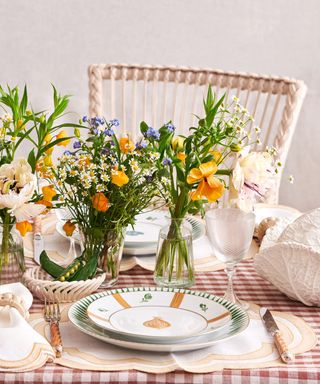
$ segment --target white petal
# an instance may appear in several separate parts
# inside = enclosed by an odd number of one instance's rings
[[[13,211],[13,213],[16,218],[17,222],[26,221],[26,220],[30,220],[43,212],[46,208],[46,206],[41,204],[35,204],[32,203],[28,204],[24,204]]]

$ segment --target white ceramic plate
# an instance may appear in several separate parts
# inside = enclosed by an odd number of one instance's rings
[[[175,340],[184,339],[191,336],[209,334],[216,331],[226,325],[231,320],[231,315],[228,309],[222,304],[205,297],[197,296],[191,293],[186,292],[158,291],[146,292],[123,290],[122,293],[114,293],[106,292],[104,296],[93,301],[87,308],[87,315],[93,322],[111,332],[136,338],[136,337],[154,340]]]
[[[290,218],[294,219],[301,215],[301,212],[294,208],[282,205],[260,204],[256,204],[254,207],[254,212],[256,216],[256,224],[258,224],[264,219],[268,217],[285,218]]]
[[[201,292],[178,289],[163,288],[143,287],[134,287],[109,291],[91,295],[77,302],[70,307],[68,315],[70,320],[77,329],[89,335],[105,342],[125,348],[147,351],[158,352],[175,352],[202,349],[231,338],[243,332],[249,326],[249,316],[242,308],[221,298],[205,292]],[[137,337],[134,339],[129,339],[127,335],[113,334],[103,328],[93,323],[87,315],[87,309],[90,304],[108,293],[112,294],[128,292],[129,291],[139,292],[142,294],[158,292],[186,293],[205,298],[224,305],[229,311],[232,319],[221,329],[213,333],[175,341],[150,342]]]

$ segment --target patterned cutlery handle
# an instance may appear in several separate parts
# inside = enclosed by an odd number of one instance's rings
[[[279,353],[282,360],[284,362],[288,364],[294,361],[294,354],[288,350],[288,347],[281,333],[280,332],[276,332],[274,335],[274,341]]]
[[[51,344],[54,349],[56,353],[56,357],[58,358],[61,357],[62,353],[62,342],[60,330],[58,321],[51,321],[50,324]]]

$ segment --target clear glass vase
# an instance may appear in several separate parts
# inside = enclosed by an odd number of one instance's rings
[[[17,282],[21,282],[23,274],[25,271],[25,264],[23,246],[23,241],[21,237],[17,231],[13,228],[13,224],[0,224],[0,284],[5,284]]]
[[[118,279],[123,250],[125,231],[124,229],[117,229],[94,228],[80,227],[82,243],[83,254],[86,260],[96,257],[97,259],[97,272],[106,273],[106,277],[104,283],[100,286],[103,288],[108,288],[114,286],[117,282]]]
[[[182,288],[191,287],[194,283],[194,269],[193,256],[192,233],[191,225],[184,219],[170,218],[166,226],[165,226],[160,230],[157,250],[155,271],[154,272],[154,281],[158,286]]]

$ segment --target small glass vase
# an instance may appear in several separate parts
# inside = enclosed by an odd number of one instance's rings
[[[106,273],[106,277],[104,282],[101,286],[101,288],[108,288],[114,286],[117,282],[118,279],[124,243],[125,229],[118,229],[92,228],[80,227],[83,253],[86,260],[88,260],[93,257],[97,257],[97,272]]]
[[[154,281],[159,286],[181,288],[186,288],[192,286],[194,283],[194,269],[193,256],[192,233],[192,229],[190,225],[185,219],[169,218],[167,225],[160,229],[157,251],[155,271],[154,272]]]
[[[13,224],[0,224],[0,284],[6,284],[18,282],[21,282],[23,274],[25,271],[25,265],[23,245],[23,241],[21,237],[17,231],[13,228]]]

